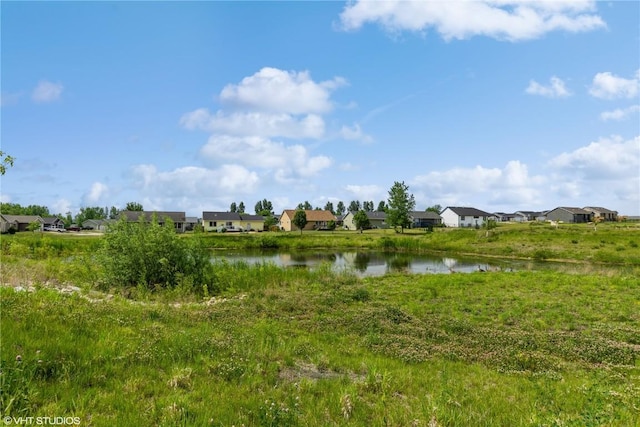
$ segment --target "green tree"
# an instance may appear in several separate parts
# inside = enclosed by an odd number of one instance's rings
[[[328,230],[333,231],[336,229],[336,222],[334,220],[330,220],[327,222],[327,226]]]
[[[242,200],[238,205],[237,212],[241,214],[245,213],[245,206],[243,202]]]
[[[292,223],[299,229],[301,234],[303,229],[306,225],[308,221],[307,222],[307,218],[305,210],[300,209],[296,210]]]
[[[42,229],[42,224],[38,221],[34,221],[28,224],[28,230],[34,232]]]
[[[385,201],[380,201],[378,205],[377,210],[379,212],[386,212],[387,208]]]
[[[196,292],[201,292],[205,285],[209,291],[213,290],[213,269],[209,254],[198,234],[188,239],[182,239],[176,234],[173,223],[169,218],[164,218],[164,225],[159,225],[157,217],[154,213],[150,222],[146,221],[142,215],[138,222],[129,222],[123,218],[108,228],[103,239],[103,245],[99,252],[100,261],[103,266],[103,284],[107,286],[128,287],[143,286],[151,290],[182,285]]]
[[[311,204],[307,201],[305,201],[303,205],[303,209],[306,210],[313,210],[313,208]]]
[[[344,215],[346,208],[343,202],[341,201],[339,201],[336,207],[336,211],[335,214],[338,215]]]
[[[126,205],[125,210],[128,211],[140,211],[140,212],[144,210],[142,204],[135,202],[128,202]]]
[[[14,159],[13,157],[8,155],[2,151],[0,151],[0,175],[4,175],[5,174],[8,167],[12,167],[14,163]]]
[[[410,212],[415,209],[415,200],[413,194],[409,194],[409,187],[404,182],[399,182],[395,181],[388,193],[389,194],[388,205],[389,207],[387,211],[386,220],[394,228],[400,226],[402,234],[404,232],[404,228],[409,227],[411,224]]]
[[[112,206],[109,211],[109,219],[117,219],[119,215],[119,211],[118,210],[115,206]]]
[[[361,206],[360,201],[351,201],[348,209],[351,212],[356,212],[360,210],[361,208]]]
[[[334,214],[335,214],[333,203],[329,201],[327,201],[327,203],[325,205],[324,210],[329,211]]]
[[[443,210],[442,206],[438,204],[434,204],[436,205],[431,206],[426,209],[427,212],[434,212],[438,214]]]
[[[357,229],[362,233],[364,229],[369,227],[370,223],[369,219],[365,210],[359,210],[354,216],[354,222]]]
[[[229,212],[233,213],[237,212],[237,206],[235,202],[232,202],[230,206]]]

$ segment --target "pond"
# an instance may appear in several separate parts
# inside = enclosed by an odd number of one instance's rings
[[[354,250],[334,251],[324,250],[287,252],[277,251],[224,251],[214,255],[213,260],[225,260],[229,262],[245,262],[249,264],[264,263],[272,263],[279,266],[294,268],[313,268],[323,263],[329,263],[335,271],[350,270],[361,276],[380,276],[388,273],[397,272],[420,274],[437,274],[468,273],[482,271],[512,271],[552,269],[557,270],[568,269],[574,271],[581,266],[573,264],[536,262],[532,261],[457,257],[422,254],[398,253],[375,251],[358,251]]]

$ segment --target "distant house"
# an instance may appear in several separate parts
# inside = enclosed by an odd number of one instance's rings
[[[105,232],[109,226],[118,221],[113,219],[90,219],[84,221],[81,225],[82,229],[88,230],[92,230],[96,231]]]
[[[64,222],[64,221],[57,217],[42,217],[42,218],[44,222],[42,227],[46,230],[50,229],[63,230],[65,229]]]
[[[518,211],[514,213],[520,218],[520,221],[543,221],[545,220],[545,216],[543,212],[537,211]]]
[[[0,214],[0,232],[5,233],[12,229],[17,232],[22,231],[28,231],[30,224],[36,222],[40,224],[39,230],[43,230],[44,226],[44,222],[43,218],[37,215],[16,215]]]
[[[442,217],[438,213],[431,211],[411,211],[409,214],[412,222],[411,227],[414,228],[429,228],[434,226],[438,226],[442,224]]]
[[[481,227],[491,216],[491,214],[472,207],[446,207],[440,214],[440,215],[445,226],[450,227]]]
[[[128,222],[136,222],[140,220],[141,215],[145,221],[149,222],[155,214],[159,225],[164,225],[168,218],[174,223],[174,227],[177,232],[185,232],[185,227],[186,217],[185,212],[157,211],[123,211],[120,213],[121,217],[125,217]]]
[[[388,224],[385,222],[386,218],[386,213],[378,211],[365,211],[366,214],[369,221],[370,228],[388,228]],[[342,219],[343,227],[349,230],[357,230],[354,218],[357,211],[349,211]]]
[[[593,219],[598,218],[603,221],[618,221],[618,212],[614,211],[601,207],[584,207],[583,209],[591,213]]]
[[[197,224],[199,223],[199,219],[196,217],[186,217],[185,220],[185,231],[192,231]]]
[[[591,212],[585,210],[580,208],[574,207],[558,207],[546,213],[546,219],[550,221],[562,222],[569,223],[586,223],[591,221],[592,216]]]
[[[331,212],[327,210],[305,210],[307,221],[307,223],[303,230],[312,230],[327,229],[330,221],[336,221],[335,215]],[[285,231],[294,231],[298,229],[293,223],[296,210],[292,209],[290,210],[284,210],[279,219],[279,227]]]
[[[230,212],[204,211],[202,218],[202,224],[205,231],[232,231],[264,231],[264,217],[260,215],[251,215],[242,213]]]
[[[491,214],[490,219],[492,219],[498,222],[511,222],[516,221],[516,214],[512,214],[501,212],[495,212]]]

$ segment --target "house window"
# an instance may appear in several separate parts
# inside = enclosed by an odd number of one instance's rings
[[[217,225],[216,221],[209,221],[209,227],[216,227]]]
[[[225,226],[228,228],[231,228],[233,224],[231,221],[227,221]]]
[[[463,221],[465,220],[465,216],[460,216],[460,220]]]
[[[479,216],[474,216],[474,219],[479,219]]]

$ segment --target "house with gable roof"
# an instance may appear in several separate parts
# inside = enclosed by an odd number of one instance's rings
[[[484,211],[471,207],[446,207],[440,214],[440,215],[445,226],[450,227],[481,227],[492,215]]]
[[[580,208],[574,207],[558,207],[546,213],[546,219],[550,221],[570,223],[585,223],[590,222],[592,218],[592,214],[588,211]]]
[[[307,223],[303,230],[317,230],[328,229],[328,225],[330,221],[336,222],[337,218],[331,211],[325,210],[304,210],[307,218]],[[288,210],[284,210],[279,219],[279,225],[282,230],[287,231],[293,231],[297,228],[293,223],[296,210],[294,209],[290,209]]]
[[[597,218],[603,221],[618,221],[618,212],[614,211],[601,207],[584,207],[583,209],[591,213],[593,219]]]
[[[137,222],[142,217],[145,222],[150,222],[155,214],[155,216],[159,225],[163,226],[169,218],[173,223],[176,231],[181,233],[185,231],[186,216],[185,212],[165,211],[121,211],[120,216],[125,218],[129,222]]]
[[[37,215],[18,215],[0,214],[0,232],[5,233],[12,229],[17,232],[22,231],[29,231],[29,225],[35,222],[40,223],[40,230],[43,230],[45,222],[41,216]]]

